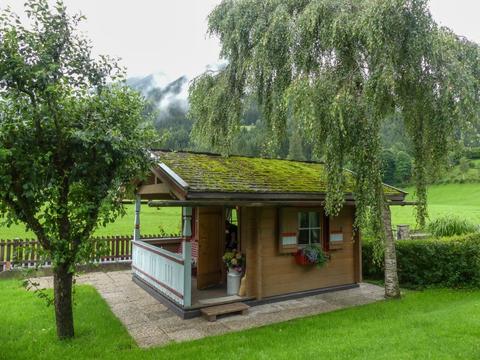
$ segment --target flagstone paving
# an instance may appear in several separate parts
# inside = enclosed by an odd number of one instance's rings
[[[89,284],[95,287],[138,344],[142,347],[160,346],[173,341],[178,342],[187,341],[220,334],[252,328],[349,307],[375,302],[383,299],[384,292],[383,288],[372,284],[363,283],[357,288],[332,292],[296,299],[251,307],[247,315],[236,315],[219,318],[216,322],[209,322],[201,317],[187,320],[182,319],[134,283],[130,271],[115,271],[113,272],[97,272],[80,275],[77,279],[77,284]],[[54,282],[51,276],[33,279],[43,288],[52,287]]]

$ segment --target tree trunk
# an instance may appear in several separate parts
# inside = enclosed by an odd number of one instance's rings
[[[72,286],[73,274],[68,271],[68,266],[64,265],[60,265],[54,271],[54,299],[57,335],[59,339],[65,339],[72,338],[74,335],[73,310],[72,305]]]
[[[397,270],[397,262],[395,246],[395,241],[393,237],[391,222],[391,213],[389,205],[385,202],[383,209],[383,222],[385,233],[385,247],[384,256],[385,268],[384,272],[385,278],[385,298],[400,298],[400,291]]]

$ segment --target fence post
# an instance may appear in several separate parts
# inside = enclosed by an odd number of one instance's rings
[[[3,240],[0,240],[0,271],[4,271],[5,269],[5,245]]]
[[[120,247],[120,235],[116,235],[115,238],[115,250],[114,261],[117,262],[119,261]]]
[[[34,266],[35,262],[35,258],[37,245],[37,241],[35,241],[34,238],[31,242],[31,246],[30,261],[30,266]]]
[[[11,250],[12,252],[11,246],[12,242],[11,240],[7,240],[6,243],[6,251],[5,266],[5,270],[10,270],[11,268]]]

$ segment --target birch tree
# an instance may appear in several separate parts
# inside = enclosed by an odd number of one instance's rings
[[[395,247],[391,229],[389,205],[383,192],[381,172],[381,156],[380,127],[387,117],[397,114],[396,119],[403,122],[413,146],[413,175],[418,203],[416,207],[417,223],[423,228],[427,214],[427,185],[429,174],[439,168],[445,160],[453,130],[479,119],[479,46],[435,24],[424,0],[225,0],[209,14],[209,34],[218,38],[221,44],[221,56],[227,60],[227,66],[222,71],[206,73],[195,79],[190,89],[190,116],[195,120],[194,131],[195,138],[226,154],[240,124],[240,118],[246,98],[255,97],[262,111],[262,118],[270,131],[266,147],[268,153],[274,154],[286,133],[288,119],[295,121],[313,147],[314,156],[325,158],[328,180],[325,208],[329,215],[336,215],[344,203],[344,165],[348,163],[355,172],[356,224],[361,227],[369,220],[385,252],[385,297],[399,297]]]

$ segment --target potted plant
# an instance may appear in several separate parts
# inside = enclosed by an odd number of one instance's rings
[[[223,260],[226,265],[228,269],[227,280],[227,295],[237,295],[240,287],[240,282],[242,274],[244,270],[245,256],[235,249],[224,253]]]
[[[312,244],[301,248],[294,254],[296,263],[300,265],[316,265],[321,268],[328,260],[328,255],[324,252],[320,246]]]

